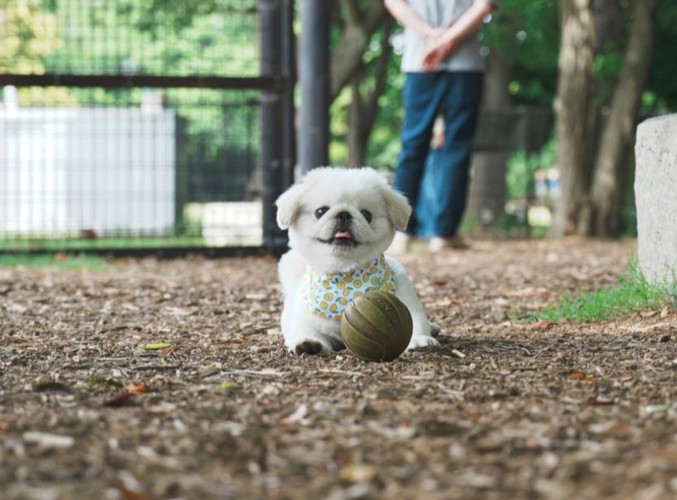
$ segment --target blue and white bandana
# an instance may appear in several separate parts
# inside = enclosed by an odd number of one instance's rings
[[[385,262],[385,257],[382,255],[371,262],[362,267],[341,273],[320,274],[307,267],[302,284],[302,291],[304,300],[314,314],[324,319],[331,319],[340,320],[343,313],[348,304],[357,297],[373,290],[394,292],[396,288],[395,280],[392,272]]]

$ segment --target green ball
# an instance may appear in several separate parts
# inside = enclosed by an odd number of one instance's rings
[[[410,312],[404,303],[399,300],[394,294],[387,292],[371,291],[354,299],[346,308],[341,319],[341,333],[344,344],[350,353],[365,361],[390,361],[395,359],[403,353],[410,341],[414,329]]]

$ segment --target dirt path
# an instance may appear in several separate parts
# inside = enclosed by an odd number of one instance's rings
[[[675,498],[677,494],[677,313],[656,311],[596,324],[526,324],[510,321],[514,310],[537,310],[566,293],[612,285],[626,270],[636,242],[565,241],[477,242],[473,251],[409,255],[402,259],[417,286],[430,317],[443,325],[442,350],[407,353],[391,364],[364,363],[345,353],[323,358],[299,358],[285,353],[277,329],[280,307],[274,259],[256,259],[117,262],[100,273],[32,269],[0,270],[0,488],[5,498],[51,499],[96,498],[135,500],[149,498],[389,498],[464,499],[567,498]],[[142,351],[139,345],[172,343],[162,350]]]

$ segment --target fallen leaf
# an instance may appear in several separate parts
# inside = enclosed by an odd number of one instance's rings
[[[609,430],[609,434],[615,437],[623,437],[631,435],[634,429],[633,426],[626,422],[616,422]]]
[[[575,380],[577,380],[585,382],[594,382],[594,377],[585,374],[581,372],[576,371],[571,374],[571,378]]]
[[[164,357],[171,355],[176,349],[176,347],[172,346],[160,350],[158,351],[158,355]]]
[[[130,383],[125,386],[125,388],[129,394],[136,395],[144,394],[148,393],[148,390],[144,384],[140,383]]]
[[[153,497],[147,494],[142,491],[138,491],[127,486],[121,482],[115,485],[122,500],[152,500]]]
[[[377,474],[376,468],[372,466],[363,464],[350,464],[342,469],[339,474],[341,480],[352,483],[357,483],[368,482],[374,479]]]
[[[139,346],[140,349],[147,351],[162,350],[172,346],[172,344],[170,343],[150,343],[152,344],[148,344]]]

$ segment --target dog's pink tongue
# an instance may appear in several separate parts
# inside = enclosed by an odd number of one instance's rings
[[[350,232],[346,231],[337,231],[334,236],[334,238],[340,239],[345,238],[350,239],[352,238],[352,234]]]

